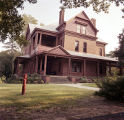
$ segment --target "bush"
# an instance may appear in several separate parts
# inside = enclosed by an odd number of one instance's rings
[[[43,84],[44,82],[41,77],[40,75],[35,73],[36,74],[28,74],[27,84],[28,83],[35,84],[33,83]]]
[[[20,77],[16,75],[10,75],[12,76],[8,78],[4,81],[7,83],[11,83],[18,84],[22,83],[23,77]]]
[[[94,81],[96,77],[86,77],[84,76],[80,78],[79,82],[82,83],[94,83]]]
[[[124,100],[124,76],[115,76],[117,77],[113,76],[115,77],[106,77],[98,80],[97,85],[100,89],[101,90],[95,93],[98,95],[103,96],[108,99],[113,100]]]
[[[81,77],[79,81],[81,83],[87,83],[88,81],[86,77],[84,76],[85,77]]]
[[[5,76],[1,76],[0,79],[0,84],[5,83],[6,77]]]

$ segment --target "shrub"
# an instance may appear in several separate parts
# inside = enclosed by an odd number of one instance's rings
[[[7,83],[11,83],[18,84],[22,83],[23,77],[20,77],[16,75],[10,75],[12,76],[8,78],[4,81]]]
[[[28,74],[27,84],[28,83],[32,83],[35,84],[33,83],[43,84],[44,82],[39,74],[35,73],[33,74]]]
[[[97,85],[100,89],[101,90],[95,93],[98,95],[103,96],[108,99],[113,100],[124,100],[124,76],[115,76],[117,77],[113,76],[115,77],[106,77],[98,80]]]
[[[5,83],[6,77],[5,76],[1,76],[0,79],[0,84]]]
[[[84,76],[85,77],[81,77],[79,81],[81,83],[87,83],[88,81],[86,77]]]
[[[86,77],[84,76],[80,78],[79,82],[82,83],[93,83],[96,77]]]

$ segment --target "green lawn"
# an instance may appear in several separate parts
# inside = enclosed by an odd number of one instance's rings
[[[35,109],[48,108],[52,106],[57,106],[55,105],[62,107],[72,106],[77,104],[76,101],[77,99],[87,97],[93,94],[93,91],[91,91],[84,89],[77,88],[64,86],[52,84],[28,84],[26,89],[26,93],[25,95],[21,95],[21,93],[22,85],[18,84],[0,84],[0,107],[14,107],[18,109],[19,110],[24,109],[22,108],[29,109]]]
[[[94,87],[97,88],[98,86],[97,87],[96,83],[83,83],[82,86]]]

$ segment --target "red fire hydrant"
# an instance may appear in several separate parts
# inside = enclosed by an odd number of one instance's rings
[[[22,95],[26,94],[25,93],[26,87],[27,75],[28,74],[24,74],[24,76],[22,88]]]

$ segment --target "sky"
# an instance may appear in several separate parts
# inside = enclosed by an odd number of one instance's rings
[[[89,8],[83,8],[83,7],[72,9],[66,9],[65,12],[65,21],[69,19],[82,11],[85,11],[89,18],[95,18],[96,20],[96,27],[99,31],[97,35],[97,37],[98,37],[103,40],[103,41],[108,43],[108,45],[106,47],[106,53],[108,53],[113,50],[115,50],[118,46],[118,40],[117,36],[122,32],[122,28],[124,28],[124,19],[122,19],[123,14],[121,11],[122,7],[117,7],[113,5],[111,5],[109,9],[109,13],[108,14],[103,12],[98,13],[98,14],[94,11],[93,11],[91,7]],[[39,24],[42,23],[46,25],[49,24],[55,23],[59,21],[59,14],[61,3],[60,5],[60,0],[38,0],[37,4],[33,4],[25,3],[24,5],[24,9],[19,11],[20,14],[24,14],[30,15],[37,19]],[[4,48],[2,48],[3,43],[0,43],[0,51],[4,50]]]

